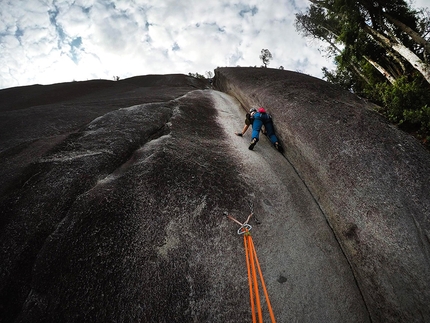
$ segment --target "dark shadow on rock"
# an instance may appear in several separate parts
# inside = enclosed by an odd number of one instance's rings
[[[222,139],[224,134],[217,123],[213,104],[202,91],[192,91],[206,86],[196,79],[183,76],[151,76],[149,81],[139,78],[124,81],[127,92],[117,92],[110,105],[102,102],[116,91],[112,85],[107,92],[94,93],[68,104],[65,113],[75,116],[69,120],[45,120],[42,115],[65,107],[60,104],[39,105],[41,119],[33,119],[29,125],[22,123],[22,129],[15,129],[16,123],[3,130],[10,135],[3,142],[3,172],[12,172],[0,200],[1,238],[0,309],[2,322],[115,321],[175,322],[204,321],[230,321],[231,312],[224,313],[214,310],[226,297],[235,308],[244,308],[246,302],[236,296],[232,287],[241,281],[234,275],[227,277],[214,276],[218,269],[238,266],[237,259],[216,250],[232,250],[227,238],[218,223],[225,221],[220,210],[240,208],[246,203],[241,194],[248,189],[238,180],[231,154]],[[149,100],[141,86],[152,87],[150,99],[158,95],[157,103],[144,103]],[[46,148],[37,151],[32,145],[39,147],[40,140],[46,142]],[[30,128],[40,122],[40,131]],[[9,160],[20,160],[19,165],[10,164]],[[30,148],[36,154],[26,154]],[[8,114],[13,119],[19,116]],[[232,180],[226,183],[223,178]]]

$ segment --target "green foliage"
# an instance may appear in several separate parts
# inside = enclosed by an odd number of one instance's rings
[[[330,70],[323,68],[324,79],[372,101],[382,107],[380,112],[391,122],[425,142],[427,137],[430,145],[430,78],[428,72],[430,57],[430,46],[428,42],[430,31],[430,20],[423,10],[414,11],[406,0],[310,0],[311,4],[305,13],[296,14],[295,29],[306,37],[310,37],[321,40],[328,45],[326,52],[334,58],[336,69]]]
[[[207,78],[203,75],[196,72],[197,73],[188,73],[188,75],[196,78],[202,79],[206,79]]]
[[[367,92],[374,100],[382,106],[382,114],[386,116],[391,122],[397,124],[403,129],[414,134],[420,139],[427,141],[430,134],[430,90],[427,83],[418,76],[410,80],[405,76],[398,79],[393,85],[388,83],[381,83],[377,84],[372,92]]]
[[[403,111],[404,120],[410,122],[414,124],[420,124],[421,126],[420,130],[424,132],[426,131],[426,132],[430,134],[430,105],[426,105],[416,110],[413,110],[407,109]]]
[[[338,68],[339,69],[333,71],[329,71],[326,67],[323,67],[322,70],[323,74],[323,78],[324,78],[329,82],[333,84],[336,84],[343,88],[355,93],[357,93],[357,92],[354,85],[355,85],[354,79],[350,72],[349,71],[345,69],[341,70]]]

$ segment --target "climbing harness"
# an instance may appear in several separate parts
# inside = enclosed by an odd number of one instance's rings
[[[257,323],[256,309],[259,323],[263,323],[263,319],[260,298],[257,279],[257,269],[259,275],[260,281],[264,294],[272,323],[276,323],[274,315],[269,298],[267,290],[262,273],[252,238],[250,231],[251,231],[252,227],[248,222],[253,214],[253,204],[250,202],[251,213],[243,224],[228,214],[228,211],[223,213],[230,219],[240,225],[240,227],[237,232],[239,235],[243,235],[247,267],[250,298],[252,317],[252,322]]]

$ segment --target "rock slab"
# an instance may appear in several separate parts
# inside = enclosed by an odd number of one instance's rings
[[[286,150],[286,156],[304,181],[323,212],[351,266],[373,322],[430,322],[430,309],[428,301],[430,297],[430,154],[413,138],[390,125],[374,112],[371,105],[363,100],[328,83],[300,73],[270,69],[240,68],[218,68],[215,72],[215,87],[238,99],[245,108],[264,106],[273,116],[278,134]]]
[[[357,220],[362,206],[368,207],[358,196],[367,193],[350,181],[344,192],[329,187],[347,179],[339,171],[335,177],[331,170],[344,167],[341,153],[327,166],[326,156],[334,149],[344,149],[341,139],[320,151],[314,145],[316,134],[308,134],[309,126],[317,129],[319,117],[309,118],[307,101],[297,102],[289,110],[287,98],[305,92],[315,104],[326,95],[327,83],[285,70],[278,82],[268,69],[219,69],[217,73],[215,90],[205,81],[182,75],[151,75],[116,81],[90,81],[0,90],[0,132],[0,322],[249,322],[251,318],[247,274],[242,236],[237,234],[238,225],[222,215],[227,212],[242,222],[249,216],[251,202],[255,215],[251,218],[252,234],[277,322],[369,322],[409,315],[409,311],[399,308],[389,316],[386,311],[392,300],[381,282],[384,276],[391,285],[390,267],[372,276],[364,269],[371,268],[380,253],[389,249],[383,244],[380,249],[369,242],[388,231]],[[254,104],[265,105],[274,115],[278,133],[287,150],[285,156],[278,153],[263,137],[253,151],[248,150],[250,132],[239,138],[233,132],[242,129],[246,107]],[[335,102],[346,94],[340,91],[338,96],[326,97],[327,104],[347,108],[361,103],[358,99],[343,99],[342,103]],[[380,312],[368,301],[377,286],[382,297]],[[346,130],[340,126],[326,131],[340,130],[332,137],[342,138]],[[332,184],[326,185],[323,174],[331,174]],[[346,220],[348,231],[348,239],[341,237]],[[315,176],[304,176],[311,166]],[[270,92],[281,83],[283,91]],[[416,299],[411,299],[412,309],[418,308]],[[411,274],[422,275],[421,266]],[[424,222],[417,218],[418,225],[425,229]],[[352,198],[343,200],[347,190]],[[319,153],[322,159],[308,158]],[[286,120],[296,121],[296,129]],[[412,318],[419,322],[416,312]],[[367,279],[375,279],[372,286]],[[354,200],[363,204],[350,204]]]

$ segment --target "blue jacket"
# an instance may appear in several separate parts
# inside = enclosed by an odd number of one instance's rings
[[[273,144],[277,142],[278,140],[274,132],[273,121],[271,115],[264,113],[256,112],[253,116],[252,121],[252,125],[253,129],[252,134],[252,139],[257,138],[255,139],[259,140],[259,134],[261,129],[264,124],[266,132],[266,133],[270,140]]]

